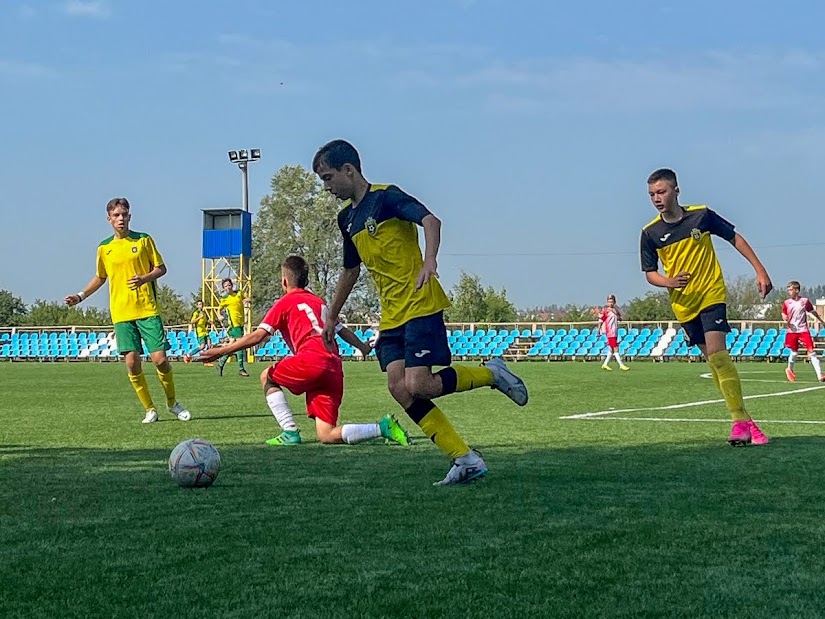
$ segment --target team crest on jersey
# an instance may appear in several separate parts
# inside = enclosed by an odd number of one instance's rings
[[[365,221],[365,228],[371,236],[375,236],[377,229],[377,222],[372,216]]]
[[[698,242],[701,238],[702,234],[701,230],[697,228],[693,228],[690,233],[690,235],[694,240]]]

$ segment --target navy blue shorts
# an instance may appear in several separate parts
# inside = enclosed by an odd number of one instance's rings
[[[691,346],[697,346],[705,343],[705,333],[712,331],[719,331],[727,333],[731,331],[726,314],[726,304],[720,303],[704,308],[696,317],[689,321],[681,324],[687,336]]]
[[[449,366],[451,362],[451,354],[442,312],[427,316],[415,318],[395,328],[380,331],[375,350],[382,371],[386,371],[389,364],[398,360],[405,360],[405,367],[418,367]]]

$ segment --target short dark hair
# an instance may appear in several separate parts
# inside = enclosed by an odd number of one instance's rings
[[[233,282],[231,278],[225,278],[221,280],[221,285],[222,287],[224,283],[229,282],[233,287],[234,289],[234,285]]]
[[[127,199],[122,197],[112,199],[107,203],[106,210],[108,215],[111,211],[118,207],[123,207],[128,213],[130,210],[130,205]]]
[[[671,169],[665,168],[660,168],[650,174],[647,180],[647,184],[652,184],[660,180],[666,180],[671,186],[676,187],[678,184],[676,173]]]
[[[359,155],[356,149],[347,141],[340,139],[336,139],[322,146],[316,153],[313,159],[312,166],[314,172],[317,172],[321,164],[325,164],[331,168],[340,169],[346,164],[351,164],[361,174],[361,163]]]
[[[791,280],[788,284],[789,285],[786,286],[791,287],[801,288],[800,282],[795,280]]]
[[[288,257],[281,263],[281,267],[285,273],[286,278],[290,285],[300,288],[306,288],[309,283],[309,266],[305,259],[299,256],[294,255]]]

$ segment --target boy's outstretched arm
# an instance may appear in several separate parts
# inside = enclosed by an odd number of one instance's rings
[[[771,292],[773,286],[767,271],[749,244],[743,236],[736,232],[732,243],[737,250],[751,265],[755,269],[757,286],[763,299]]]
[[[344,341],[361,351],[362,355],[365,357],[369,355],[372,349],[369,343],[362,340],[352,331],[348,328],[344,326],[341,326],[337,333]]]
[[[250,333],[227,344],[211,348],[200,353],[197,357],[197,361],[210,362],[216,360],[225,355],[230,355],[235,353],[258,345],[270,336],[270,335],[265,329],[257,328]]]

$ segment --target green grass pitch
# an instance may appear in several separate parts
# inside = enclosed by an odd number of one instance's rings
[[[530,403],[522,410],[489,388],[445,397],[438,402],[467,440],[482,451],[491,471],[486,479],[466,487],[443,489],[430,486],[445,475],[450,464],[394,404],[375,363],[348,363],[342,421],[373,421],[390,411],[419,439],[410,449],[376,442],[355,446],[318,445],[299,398],[291,398],[306,444],[291,449],[263,444],[278,432],[255,377],[263,365],[251,365],[252,378],[241,379],[231,364],[221,380],[210,367],[175,365],[179,399],[194,413],[191,423],[176,422],[161,405],[161,423],[146,425],[121,363],[0,364],[0,617],[799,617],[816,617],[825,614],[825,423],[825,407],[825,394],[808,366],[798,365],[798,383],[786,383],[781,364],[739,364],[746,395],[807,391],[749,400],[749,409],[772,439],[770,446],[729,448],[727,414],[722,403],[663,409],[659,407],[719,399],[702,363],[633,364],[630,372],[602,372],[596,363],[515,364],[530,388]],[[224,466],[215,485],[207,490],[180,490],[167,476],[166,457],[179,440],[197,436],[211,441],[221,452]],[[163,399],[154,371],[146,372],[157,404]],[[561,418],[611,410],[621,411],[588,418]]]

